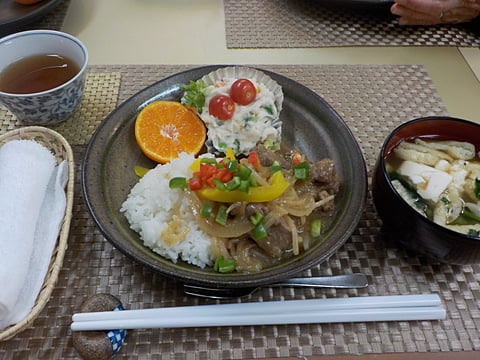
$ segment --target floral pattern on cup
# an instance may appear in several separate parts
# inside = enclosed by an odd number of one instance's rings
[[[20,96],[9,96],[4,92],[0,98],[0,102],[8,108],[16,117],[22,123],[34,125],[52,125],[63,121],[70,117],[80,104],[82,100],[85,80],[85,74],[81,75],[65,87],[58,88],[41,95],[37,94]]]
[[[73,78],[54,88],[40,92],[27,94],[0,91],[0,104],[6,107],[21,123],[32,125],[52,125],[67,120],[79,106],[83,97],[85,81],[85,74],[88,63],[88,52],[85,46],[80,40],[69,34],[59,31],[39,29],[41,30],[29,30],[16,33],[0,38],[0,72],[22,59],[41,54],[55,54],[70,59],[79,66],[79,70]]]

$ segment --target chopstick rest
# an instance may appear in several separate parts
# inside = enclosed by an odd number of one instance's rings
[[[259,325],[292,324],[353,322],[388,321],[429,320],[445,319],[446,313],[438,295],[434,294],[373,296],[345,298],[298,300],[240,303],[196,306],[173,307],[139,310],[129,310],[118,313],[105,312],[74,314],[72,318],[73,322],[71,326],[72,331],[82,331],[112,329],[120,328],[127,329],[224,326]]]
[[[73,345],[84,360],[94,359],[98,360],[109,359],[120,350],[126,337],[126,331],[122,329],[120,330],[114,330],[106,329],[106,331],[84,332],[73,332],[72,337]],[[80,307],[80,311],[85,312],[99,311],[116,313],[123,310],[123,306],[119,299],[110,294],[100,293],[86,299]]]

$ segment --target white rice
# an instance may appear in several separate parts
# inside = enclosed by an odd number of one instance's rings
[[[155,252],[175,263],[180,259],[186,262],[203,268],[214,264],[210,249],[212,239],[200,229],[193,213],[191,205],[185,197],[183,189],[169,189],[169,180],[174,177],[191,177],[191,172],[189,168],[195,158],[191,155],[182,152],[178,158],[165,165],[158,165],[147,173],[132,189],[122,206],[120,211],[124,213],[132,229],[138,233],[145,246],[149,247]]]

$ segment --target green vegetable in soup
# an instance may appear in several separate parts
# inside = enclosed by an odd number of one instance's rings
[[[424,216],[438,224],[455,231],[473,236],[480,234],[480,160],[473,144],[455,141],[439,141],[428,139],[414,139],[416,140],[403,142],[389,154],[386,160],[386,165],[392,185],[407,203]]]
[[[474,187],[475,197],[478,199],[480,199],[480,180],[479,178],[475,178],[474,183]]]
[[[424,199],[416,192],[415,188],[410,185],[409,183],[404,180],[396,173],[391,173],[392,184],[397,192],[398,192],[403,199],[415,209],[419,212],[427,217],[428,205]]]

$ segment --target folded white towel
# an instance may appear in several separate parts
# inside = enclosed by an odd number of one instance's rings
[[[0,147],[0,330],[23,319],[32,308],[42,286],[65,212],[66,201],[64,188],[67,172],[65,162],[56,168],[56,159],[49,150],[38,143],[30,140],[13,140]]]

